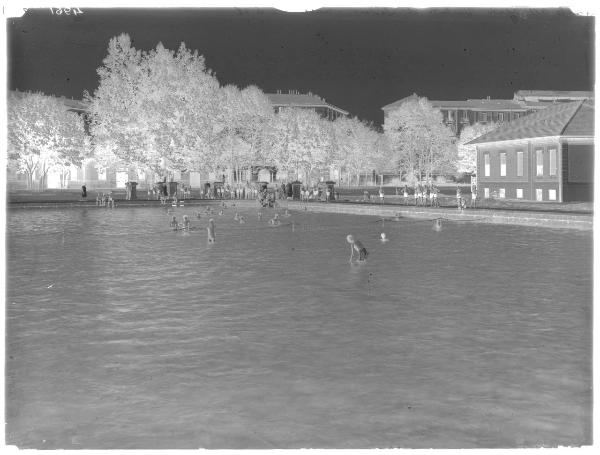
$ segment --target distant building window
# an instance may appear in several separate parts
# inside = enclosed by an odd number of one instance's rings
[[[542,201],[543,199],[543,190],[541,189],[536,189],[536,201]]]
[[[548,192],[548,199],[554,201],[556,200],[556,190],[554,189],[549,189]]]
[[[518,150],[517,155],[517,175],[518,177],[522,177],[523,175],[524,161],[524,152]]]
[[[538,149],[537,151],[536,149],[536,176],[543,176],[544,174],[543,155],[543,151],[542,149]]]
[[[106,169],[98,169],[98,180],[106,180]]]
[[[448,121],[453,121],[454,117],[454,112],[452,111],[447,111],[447,115]]]
[[[485,153],[484,156],[484,176],[489,177],[490,175],[490,157],[489,153]]]
[[[549,172],[550,176],[556,176],[557,174],[557,150],[555,149],[549,149]]]
[[[498,195],[499,198],[505,198],[505,188],[499,188]]]
[[[481,122],[486,122],[487,120],[487,113],[485,112],[480,112],[479,114],[479,118]]]
[[[469,116],[468,111],[463,111],[462,118],[463,120],[467,121],[469,120]]]
[[[504,152],[500,152],[500,176],[506,176],[506,153]]]
[[[523,197],[523,189],[521,188],[517,188],[516,191],[516,195],[517,199],[522,199]]]
[[[498,121],[504,121],[504,113],[498,113]]]
[[[490,196],[490,189],[488,188],[484,188],[484,198],[489,198]]]

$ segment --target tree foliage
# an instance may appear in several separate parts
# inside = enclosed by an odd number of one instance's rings
[[[393,111],[389,113],[384,125],[384,131],[389,140],[395,165],[403,173],[420,177],[430,178],[433,173],[452,172],[455,166],[457,155],[456,147],[454,143],[455,138],[451,129],[444,125],[441,110],[434,108],[425,97],[413,100],[408,100]]]
[[[91,120],[91,130],[96,147],[112,154],[122,162],[148,168],[160,173],[166,167],[170,170],[198,169],[213,161],[213,145],[224,129],[223,116],[220,112],[219,85],[212,73],[205,67],[204,58],[188,49],[183,42],[176,52],[167,49],[160,43],[150,52],[135,50],[128,35],[124,34],[110,40],[107,56],[98,70],[99,85],[93,95],[85,95],[90,104]]]
[[[18,171],[27,174],[28,189],[32,188],[35,174],[40,177],[40,187],[45,188],[47,173],[54,168],[64,168],[81,164],[83,159],[87,155],[88,145],[83,120],[75,113],[68,111],[65,105],[60,99],[39,93],[11,92],[8,97],[8,134],[9,160],[16,165]]]
[[[498,124],[494,123],[480,124],[482,123],[475,123],[477,124],[467,126],[463,129],[457,142],[458,157],[457,158],[457,171],[460,173],[469,173],[476,172],[476,145],[468,145],[469,142],[498,127]]]

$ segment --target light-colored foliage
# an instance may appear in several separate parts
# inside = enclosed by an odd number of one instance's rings
[[[394,163],[402,173],[415,175],[429,179],[433,173],[452,172],[456,163],[457,155],[454,136],[451,130],[443,124],[443,119],[441,111],[435,108],[423,97],[416,100],[408,100],[393,111],[389,113],[385,121],[384,128],[385,134],[389,139],[392,150]]]
[[[47,174],[51,168],[65,169],[72,165],[80,165],[88,152],[88,140],[85,133],[83,120],[75,113],[68,111],[65,105],[60,99],[39,93],[11,92],[8,97],[8,135],[9,159],[16,167],[18,171],[27,174],[27,183],[30,190],[33,186],[33,180],[36,175],[40,178],[40,189],[45,187]]]
[[[469,142],[498,127],[498,124],[494,123],[480,124],[482,123],[475,123],[477,124],[467,126],[463,129],[457,142],[458,155],[457,172],[462,173],[471,173],[476,172],[476,145],[468,145]]]

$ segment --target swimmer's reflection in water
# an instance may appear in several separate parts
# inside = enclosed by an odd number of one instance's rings
[[[358,255],[358,262],[365,262],[368,256],[368,252],[361,242],[359,240],[355,240],[352,235],[348,235],[346,239],[350,245],[351,251],[350,263],[352,263],[354,256],[354,252],[356,251]]]

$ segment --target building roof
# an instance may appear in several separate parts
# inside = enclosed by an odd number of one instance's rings
[[[267,93],[265,94],[269,99],[272,105],[276,107],[297,107],[306,108],[323,107],[332,109],[345,115],[350,113],[329,103],[328,103],[323,99],[316,95],[311,93],[305,94],[295,92],[293,93]]]
[[[528,109],[522,104],[513,100],[493,99],[469,99],[460,101],[444,100],[428,100],[430,104],[434,107],[442,109],[457,109],[479,111],[515,111],[524,112]],[[394,109],[400,106],[406,102],[419,99],[418,95],[414,93],[413,94],[383,107],[382,110],[386,111]]]
[[[577,98],[581,99],[590,98],[594,98],[594,92],[586,91],[566,91],[544,90],[520,90],[514,93],[515,99],[526,97],[538,97],[561,98],[569,98],[573,99]]]
[[[477,144],[551,136],[581,136],[594,137],[594,104],[589,100],[581,100],[573,102],[553,104],[544,109],[499,126],[499,127],[473,140],[468,144]]]

